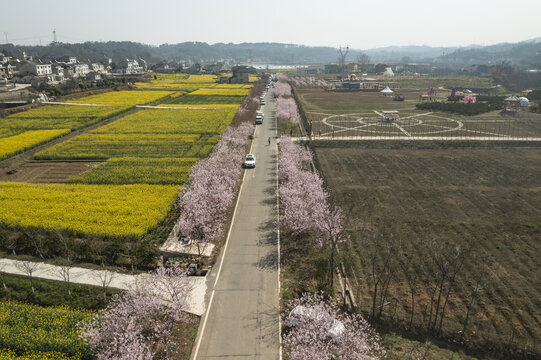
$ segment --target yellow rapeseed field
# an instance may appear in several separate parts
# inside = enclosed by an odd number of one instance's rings
[[[183,79],[182,82],[189,83],[201,83],[199,84],[208,83],[215,83],[218,79],[219,78],[215,75],[190,75],[187,79]]]
[[[105,107],[93,106],[52,105],[46,105],[26,111],[10,115],[4,118],[0,118],[0,130],[7,132],[46,129],[71,129],[73,130],[89,126],[109,117],[113,116],[122,112],[129,108],[129,106],[109,106]]]
[[[69,101],[67,102],[74,103],[96,104],[111,105],[123,105],[127,106],[140,105],[148,103],[165,97],[174,94],[174,92],[168,91],[160,91],[150,90],[146,91],[134,90],[128,91],[113,91],[96,95],[89,96]]]
[[[91,311],[78,310],[63,306],[45,308],[37,305],[26,304],[8,300],[0,300],[0,350],[0,359],[12,359],[11,354],[21,354],[23,359],[80,359],[83,354],[89,356],[90,348],[78,337],[78,322],[88,320],[94,315]]]
[[[182,184],[188,181],[191,168],[201,158],[150,158],[127,157],[123,158],[112,158],[90,170],[69,180],[72,183],[99,184]]]
[[[13,351],[8,349],[0,349],[0,360],[77,360],[81,359],[81,355],[77,355],[71,356],[63,353],[57,352],[48,352],[34,351],[26,352],[21,355],[19,355]]]
[[[107,133],[91,133],[80,135],[74,138],[49,148],[37,154],[34,158],[51,160],[70,159],[107,159],[113,157],[206,157],[218,140],[218,136],[203,136],[199,134],[155,134],[133,133],[128,134],[120,133],[113,134]],[[210,144],[210,148],[203,147]]]
[[[69,133],[71,129],[55,129],[51,130],[35,130],[27,131],[15,136],[0,138],[0,160],[8,157],[33,147]]]
[[[218,134],[224,131],[234,118],[237,106],[222,106],[218,109],[187,109],[174,107],[171,109],[146,109],[127,116],[114,122],[97,129],[92,133],[125,134],[139,133],[142,134],[173,134],[177,133],[192,134]]]
[[[196,110],[199,109],[237,109],[239,106],[239,104],[192,104],[194,105],[186,104],[161,104],[157,106],[163,107],[182,108],[190,109],[191,108]]]
[[[173,185],[87,185],[0,183],[0,222],[12,226],[35,227],[52,230],[57,229],[66,229],[79,233],[116,236],[140,236],[158,224],[166,215],[177,197],[179,190],[179,186]]]

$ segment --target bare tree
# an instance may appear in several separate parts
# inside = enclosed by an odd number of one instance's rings
[[[417,290],[420,274],[424,266],[423,258],[416,249],[411,248],[405,243],[401,242],[400,245],[399,260],[399,264],[404,274],[410,290],[411,302],[411,310],[409,324],[409,329],[412,329],[415,310],[415,298],[417,294]],[[417,253],[417,257],[413,255]]]
[[[382,315],[387,295],[389,285],[395,273],[396,261],[396,247],[392,237],[381,236],[380,232],[376,231],[371,235],[366,236],[370,239],[365,245],[365,253],[367,254],[370,265],[370,275],[372,290],[372,318],[378,318]]]
[[[484,256],[479,261],[480,265],[473,274],[473,279],[467,282],[466,287],[468,289],[467,296],[469,300],[466,305],[466,313],[463,325],[460,341],[463,343],[467,329],[469,322],[470,315],[476,303],[481,299],[481,295],[487,287],[490,281],[488,276],[489,270],[487,264],[491,261]]]
[[[6,266],[5,263],[1,262],[0,263],[0,279],[2,282],[4,289],[7,289],[7,287],[5,283],[4,275],[4,271]]]
[[[445,243],[442,241],[434,240],[427,243],[429,249],[435,266],[437,282],[435,286],[434,291],[431,295],[431,307],[428,325],[428,330],[435,330],[437,326],[437,331],[441,332],[446,307],[451,292],[454,288],[457,274],[459,273],[467,256],[471,251],[471,247],[466,248],[455,243]]]
[[[29,278],[31,283],[32,292],[34,293],[35,291],[33,280],[33,275],[35,271],[39,265],[40,264],[36,262],[26,261],[19,261],[16,263],[16,267],[20,270],[24,272]]]
[[[71,290],[70,271],[72,270],[73,266],[72,262],[68,259],[68,260],[55,267],[56,272],[62,277],[62,278],[66,287],[69,296],[71,296]]]
[[[357,56],[357,63],[359,66],[362,71],[370,62],[370,58],[367,54],[360,52]]]
[[[116,276],[116,273],[115,273],[104,268],[103,270],[95,271],[94,274],[95,279],[99,281],[101,286],[102,286],[104,297],[105,299],[107,295],[107,291],[112,281]]]

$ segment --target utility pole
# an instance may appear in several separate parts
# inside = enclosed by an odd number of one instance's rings
[[[339,64],[342,75],[345,73],[345,65],[346,57],[349,51],[349,46],[345,46],[347,47],[345,49],[340,46],[338,51],[339,53]]]

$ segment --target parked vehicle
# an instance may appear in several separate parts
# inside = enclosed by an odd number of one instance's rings
[[[255,120],[255,124],[258,125],[262,124],[263,122],[263,117],[259,115],[257,115]]]
[[[247,154],[245,158],[244,164],[244,168],[255,168],[256,160],[256,159],[255,155],[251,154]]]

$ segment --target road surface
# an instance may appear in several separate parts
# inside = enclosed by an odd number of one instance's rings
[[[267,104],[264,108],[264,120],[262,125],[257,125],[251,152],[256,155],[256,168],[246,170],[226,244],[214,269],[209,276],[207,294],[209,301],[206,314],[203,316],[192,357],[194,359],[256,359],[275,360],[280,359],[279,288],[278,231],[276,225],[277,209],[276,188],[277,184],[276,175],[277,148],[276,143],[276,125],[273,95],[269,93],[266,99]],[[270,146],[267,140],[271,137]]]

